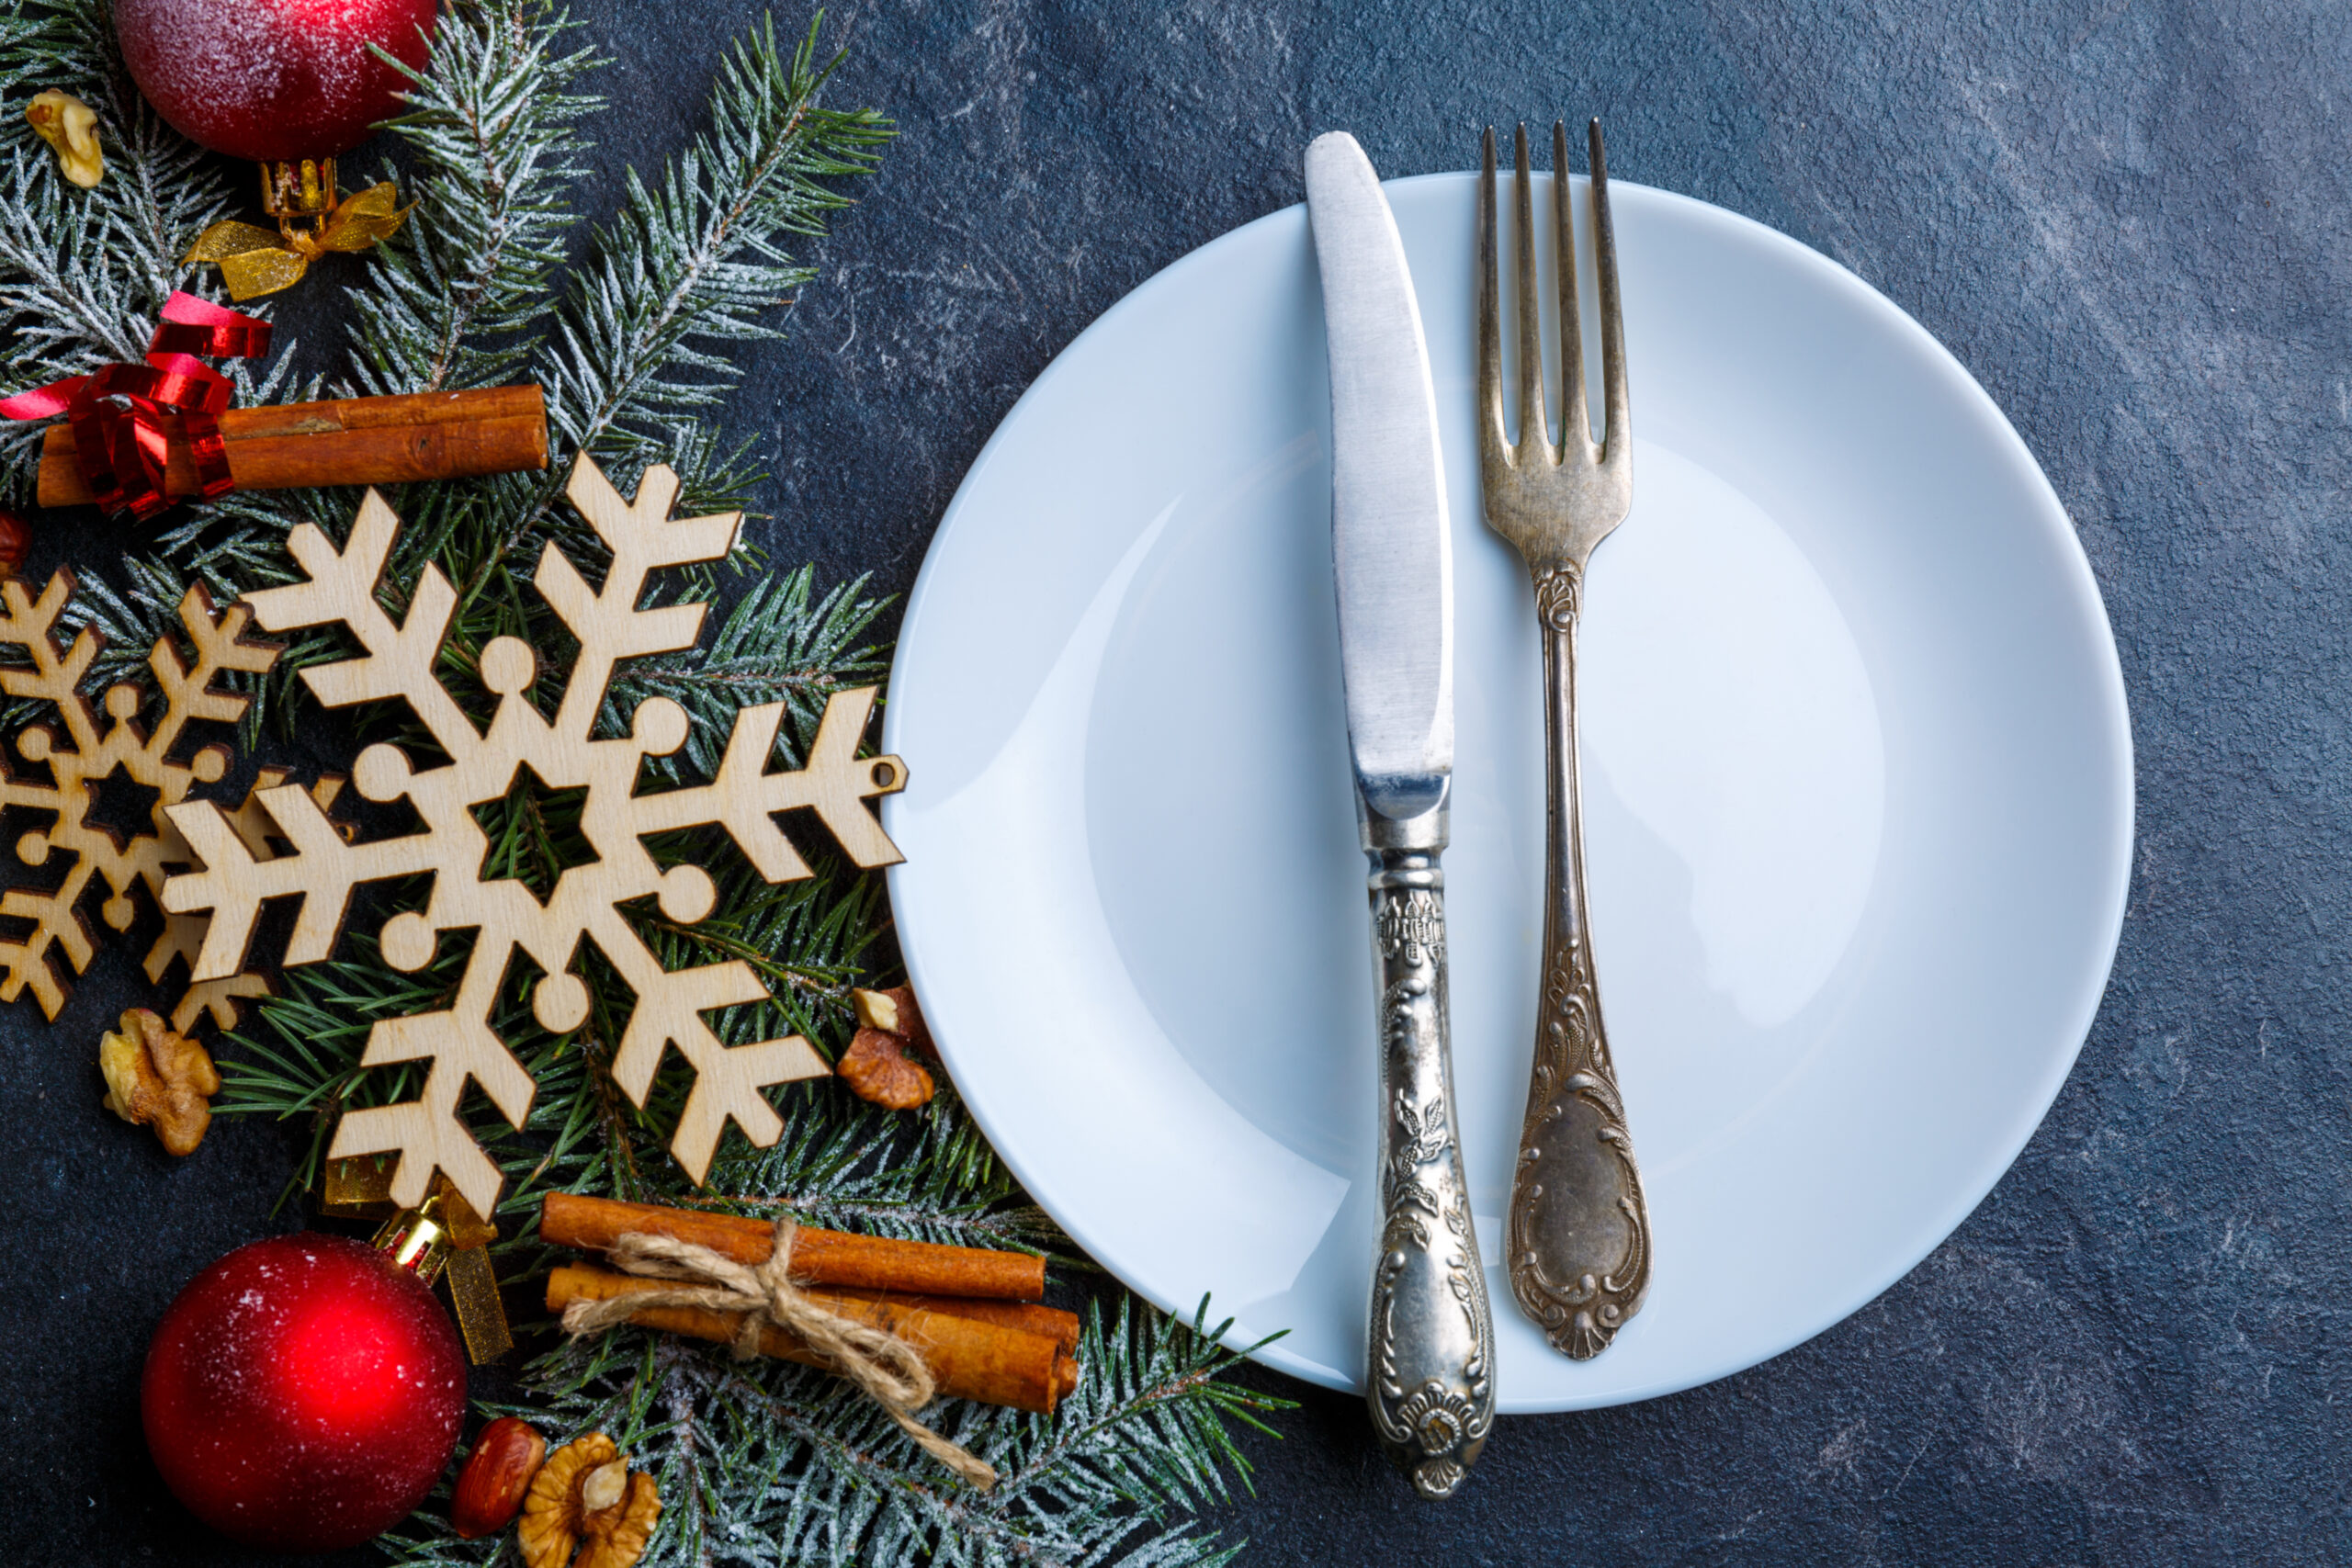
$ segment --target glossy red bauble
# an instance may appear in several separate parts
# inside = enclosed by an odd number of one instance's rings
[[[201,1519],[246,1544],[286,1551],[325,1551],[364,1542],[400,1520],[422,1501],[453,1454],[466,1396],[466,1371],[456,1332],[426,1285],[384,1253],[352,1240],[306,1233],[255,1242],[225,1257],[198,1276],[167,1310],[151,1345],[142,1382],[142,1415],[150,1450],[171,1490]]]
[[[413,68],[424,63],[437,0],[115,0],[114,11],[125,62],[140,89],[167,122],[191,140],[223,153],[259,161],[327,158],[358,144],[371,124],[398,112],[394,95],[408,85],[401,74],[371,52],[376,45]]]

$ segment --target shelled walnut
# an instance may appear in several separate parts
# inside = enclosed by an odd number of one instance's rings
[[[135,1009],[121,1014],[118,1032],[101,1037],[98,1064],[109,1089],[104,1106],[129,1122],[153,1124],[166,1151],[179,1156],[194,1152],[205,1135],[210,1120],[209,1096],[219,1092],[222,1082],[208,1053],[198,1042],[170,1031],[162,1016],[147,1009]]]
[[[932,1042],[910,987],[884,991],[855,989],[851,994],[861,1025],[835,1070],[861,1098],[891,1110],[913,1109],[929,1102],[935,1090],[930,1071],[909,1056],[908,1046],[928,1049]]]
[[[656,1485],[650,1474],[630,1472],[610,1437],[601,1432],[583,1436],[550,1455],[531,1483],[518,1530],[518,1544],[526,1568],[630,1568],[645,1551],[662,1510]]]
[[[911,1110],[929,1102],[935,1090],[929,1071],[906,1057],[899,1037],[876,1030],[860,1029],[835,1070],[861,1098],[891,1110]]]
[[[96,186],[103,176],[104,159],[96,133],[96,113],[79,98],[53,88],[36,95],[28,104],[25,115],[37,132],[58,154],[62,174],[73,184],[86,188]]]

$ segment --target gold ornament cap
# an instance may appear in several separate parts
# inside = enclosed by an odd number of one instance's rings
[[[445,1279],[470,1360],[478,1366],[496,1359],[513,1348],[510,1327],[487,1248],[498,1235],[444,1176],[437,1176],[424,1201],[415,1208],[397,1211],[389,1198],[396,1159],[385,1156],[362,1156],[328,1161],[322,1212],[346,1217],[388,1215],[371,1241],[429,1285]]]
[[[400,207],[396,188],[389,179],[344,199],[338,189],[334,161],[328,158],[270,162],[260,164],[265,210],[277,220],[277,231],[232,219],[213,223],[199,236],[183,261],[219,264],[232,299],[240,302],[293,286],[314,260],[331,252],[361,252],[397,231],[408,209]]]

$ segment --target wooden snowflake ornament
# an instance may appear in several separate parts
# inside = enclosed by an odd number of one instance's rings
[[[96,937],[80,910],[85,896],[100,882],[108,889],[99,911],[107,927],[127,932],[137,919],[134,887],[158,901],[170,868],[193,864],[193,857],[167,817],[198,783],[216,783],[229,772],[230,750],[217,743],[175,759],[192,721],[232,723],[243,716],[250,699],[212,684],[225,671],[265,672],[278,656],[277,646],[245,640],[249,613],[240,606],[218,614],[201,585],[189,590],[177,607],[193,658],[185,657],[168,636],[157,639],[148,663],[165,705],[152,731],[140,722],[144,694],[127,682],[107,689],[103,722],[80,687],[104,647],[100,635],[86,626],[62,650],[53,634],[74,589],[72,574],[60,570],[34,600],[17,580],[0,584],[0,644],[22,648],[29,664],[0,669],[0,693],[52,704],[62,725],[30,724],[15,738],[18,755],[48,772],[49,782],[11,771],[0,758],[0,805],[50,813],[50,824],[22,832],[14,845],[18,859],[36,867],[62,860],[62,871],[53,889],[11,888],[0,899],[0,914],[32,924],[22,938],[0,939],[0,1001],[12,1001],[28,989],[51,1021],[68,999],[70,976],[85,972],[96,953]],[[191,982],[170,1014],[174,1032],[190,1033],[207,1014],[223,1029],[235,1025],[238,1000],[269,994],[266,978],[235,965]],[[242,807],[220,817],[256,863],[272,858],[267,822],[254,795],[288,786],[285,770],[264,769]],[[150,981],[161,982],[175,959],[197,961],[207,926],[200,915],[172,915],[143,962]],[[147,825],[104,824],[91,814],[100,788],[117,772],[157,795]],[[327,777],[311,789],[322,822],[344,781]]]
[[[392,916],[379,934],[385,961],[407,972],[431,963],[442,932],[473,931],[462,979],[447,1010],[376,1021],[362,1065],[431,1060],[420,1100],[345,1113],[329,1157],[398,1152],[392,1201],[416,1205],[438,1167],[480,1213],[492,1214],[503,1178],[458,1118],[458,1101],[469,1077],[513,1125],[523,1124],[537,1086],[489,1024],[498,990],[518,950],[544,971],[530,998],[539,1023],[560,1032],[585,1021],[592,998],[572,967],[584,937],[613,964],[638,998],[611,1066],[615,1081],[641,1108],[666,1049],[673,1044],[697,1074],[671,1146],[681,1166],[701,1181],[729,1118],[759,1147],[773,1145],[783,1127],[761,1088],[830,1070],[799,1036],[727,1048],[702,1020],[704,1010],[762,1000],[768,993],[748,964],[732,962],[668,972],[616,907],[651,895],[667,919],[690,924],[710,915],[718,895],[708,873],[690,863],[662,869],[643,846],[644,836],[705,824],[721,824],[764,878],[782,883],[812,874],[775,821],[777,813],[809,807],[857,865],[877,867],[901,859],[864,802],[905,786],[899,759],[855,755],[876,694],[872,687],[832,694],[803,770],[769,772],[785,704],[740,710],[716,779],[704,786],[633,794],[644,757],[674,753],[688,739],[689,716],[668,697],[640,702],[625,738],[594,739],[595,722],[618,660],[693,647],[707,606],[639,607],[650,571],[725,557],[740,531],[741,513],[668,521],[680,482],[668,467],[649,468],[632,503],[582,455],[567,491],[613,554],[599,592],[550,544],[540,557],[533,581],[581,645],[552,721],[528,699],[540,662],[525,641],[500,637],[481,650],[478,676],[499,700],[487,734],[480,733],[434,674],[457,594],[446,577],[428,564],[401,623],[379,605],[377,588],[401,522],[371,490],[340,553],[316,526],[296,527],[288,545],[309,581],[249,595],[254,619],[270,632],[342,623],[365,649],[359,657],[305,669],[303,682],[326,706],[404,700],[450,761],[421,771],[398,746],[373,744],[357,757],[353,783],[371,801],[407,800],[424,826],[411,835],[346,844],[307,793],[283,785],[257,795],[292,854],[265,861],[217,807],[196,802],[169,811],[203,868],[165,884],[164,907],[176,913],[212,912],[196,974],[200,980],[238,971],[265,900],[300,899],[287,964],[327,959],[356,886],[426,872],[434,878],[426,908]],[[549,788],[585,791],[581,826],[597,858],[565,870],[544,905],[521,880],[482,876],[489,842],[469,807],[504,797],[526,765]]]

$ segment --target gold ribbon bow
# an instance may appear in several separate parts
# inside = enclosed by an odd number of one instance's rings
[[[232,299],[240,302],[287,288],[303,277],[311,262],[330,252],[363,252],[397,231],[405,216],[393,184],[386,180],[345,199],[311,229],[300,226],[302,220],[288,218],[275,231],[231,219],[214,223],[202,233],[184,261],[219,263]]]

